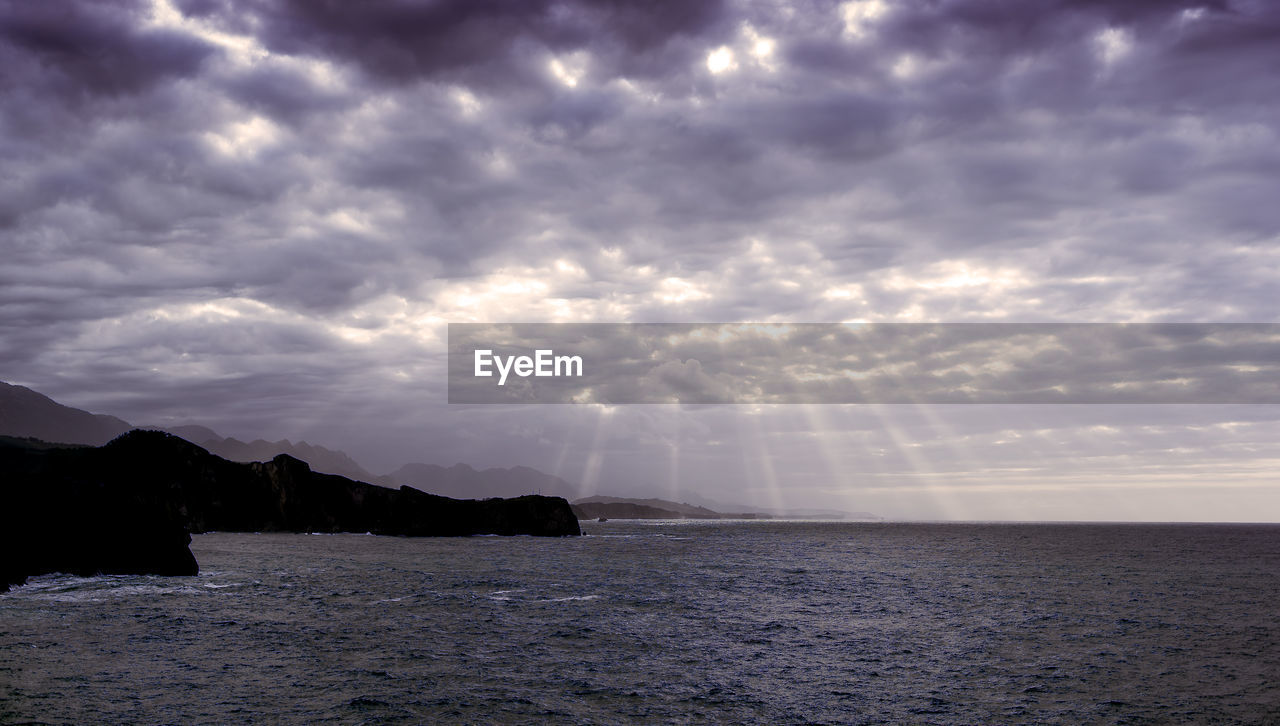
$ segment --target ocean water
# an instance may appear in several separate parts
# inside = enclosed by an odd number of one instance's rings
[[[561,539],[511,538],[417,539],[352,535],[208,534],[193,538],[202,573],[195,578],[42,576],[0,598],[0,722],[87,723],[620,723],[1280,723],[1280,526],[1200,525],[912,524],[766,522],[585,522],[586,537]]]

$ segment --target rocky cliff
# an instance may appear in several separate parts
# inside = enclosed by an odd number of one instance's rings
[[[247,464],[227,461],[169,433],[134,430],[100,447],[53,447],[29,440],[0,439],[0,583],[6,586],[43,572],[194,574],[197,566],[190,552],[188,532],[227,531],[354,532],[418,536],[454,536],[484,534],[559,536],[581,534],[576,518],[565,499],[531,495],[512,499],[458,500],[427,494],[408,487],[392,489],[312,471],[306,463],[283,454],[267,462]]]
[[[197,564],[189,549],[190,537],[182,514],[181,493],[175,482],[156,476],[131,477],[104,466],[104,449],[52,447],[33,440],[0,440],[0,552],[0,593],[32,575],[58,571],[86,576],[98,573],[188,575],[197,573]]]

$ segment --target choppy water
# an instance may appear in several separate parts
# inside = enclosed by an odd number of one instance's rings
[[[1048,723],[1280,723],[1280,526],[1183,525],[1032,525],[587,522],[585,538],[410,539],[360,536],[216,534],[197,536],[192,544],[203,574],[191,578],[45,576],[0,598],[0,721],[195,723],[264,722],[350,723],[487,722]]]

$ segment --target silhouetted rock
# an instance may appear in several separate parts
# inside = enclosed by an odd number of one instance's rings
[[[199,567],[189,549],[190,539],[181,510],[180,493],[165,477],[126,477],[104,465],[107,451],[93,448],[56,448],[39,441],[7,439],[0,441],[0,478],[5,482],[0,494],[0,592],[30,576],[56,571],[80,575],[129,574],[195,575]]]
[[[45,572],[195,574],[195,560],[190,556],[188,532],[231,531],[348,532],[421,536],[454,536],[485,534],[560,536],[581,534],[576,518],[565,499],[533,495],[504,500],[456,500],[429,494],[407,487],[391,489],[314,471],[304,462],[283,454],[267,462],[246,464],[228,461],[171,434],[135,429],[98,448],[51,447],[10,439],[0,440],[0,543],[7,554],[3,574],[6,583],[22,582],[21,577]]]

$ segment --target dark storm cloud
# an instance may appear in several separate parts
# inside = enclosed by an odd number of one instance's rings
[[[788,19],[771,6],[638,9],[582,4],[362,6],[359,12],[317,4],[192,5],[188,11],[232,31],[252,31],[264,48],[297,58],[302,65],[210,66],[203,89],[159,90],[136,108],[162,108],[139,132],[147,134],[183,104],[210,106],[205,120],[174,118],[167,138],[155,139],[167,153],[137,151],[126,163],[119,153],[48,178],[24,180],[22,210],[48,199],[88,199],[126,223],[162,228],[229,204],[272,215],[238,214],[214,234],[221,238],[284,234],[297,222],[290,203],[314,210],[329,201],[304,194],[322,178],[355,189],[377,189],[411,208],[404,222],[377,231],[397,252],[434,259],[456,273],[476,272],[518,245],[524,255],[584,254],[619,231],[639,263],[658,261],[677,275],[717,268],[750,234],[815,240],[843,278],[947,254],[984,254],[983,248],[1024,248],[1045,238],[1047,222],[1079,226],[1064,215],[1089,213],[1129,193],[1140,199],[1181,194],[1214,210],[1176,225],[1229,224],[1235,233],[1263,234],[1276,223],[1255,182],[1269,167],[1255,152],[1237,158],[1197,147],[1197,138],[1176,138],[1145,121],[1097,117],[1099,98],[1116,111],[1139,106],[1159,83],[1190,69],[1164,69],[1185,44],[1208,46],[1233,27],[1253,38],[1267,20],[1213,8],[1186,20],[1181,4],[1122,9],[1105,6],[894,5],[855,40],[844,37],[838,5],[806,6],[802,20]],[[777,41],[777,72],[706,74],[703,55],[748,25]],[[242,158],[221,158],[202,143],[201,132],[256,112],[281,125],[281,136],[268,150]],[[388,81],[388,109],[351,122],[341,117],[372,98],[357,87],[324,87],[305,69],[313,60]],[[1109,27],[1133,35],[1123,71],[1103,79],[1095,34]],[[588,54],[578,88],[561,87],[545,69],[549,56],[574,51]],[[484,109],[468,120],[458,119],[441,87],[413,85],[421,81],[469,86]],[[893,76],[894,60],[907,51],[942,67],[905,78]],[[1194,94],[1260,82],[1256,73],[1186,83]],[[1107,258],[1138,263],[1150,244],[1106,241]],[[1193,119],[1213,118],[1222,109],[1185,94],[1161,98],[1188,106]],[[837,200],[870,193],[891,201],[876,215]],[[629,78],[658,101],[646,104],[609,81]],[[1082,232],[1098,239],[1131,233],[1106,228],[1108,214]],[[512,173],[497,179],[485,164],[504,154]],[[717,296],[706,312],[740,313],[741,306]],[[1247,43],[1218,52],[1236,57],[1268,52]],[[333,299],[301,286],[297,305]],[[1058,115],[1048,123],[1017,115],[1046,107]],[[817,215],[830,223],[817,237],[803,222]],[[892,221],[884,231],[869,229],[875,215]],[[117,177],[128,167],[135,183],[121,186]],[[262,292],[288,296],[291,285],[279,285]],[[351,138],[334,144],[341,127]]]
[[[531,70],[538,50],[570,51],[586,47],[602,49],[613,73],[638,76],[664,75],[670,67],[689,64],[700,48],[681,41],[723,33],[730,21],[721,2],[688,3],[676,0],[639,4],[594,1],[558,2],[547,0],[508,2],[453,0],[417,3],[382,0],[354,5],[343,3],[268,0],[235,3],[186,0],[179,7],[194,16],[210,18],[234,30],[252,30],[268,49],[288,54],[320,55],[357,65],[371,77],[396,82],[425,79],[445,79],[498,87],[537,80],[543,75]]]
[[[211,45],[187,34],[137,28],[148,10],[143,2],[67,2],[49,3],[8,1],[0,4],[0,48],[5,48],[5,85],[20,83],[20,75],[37,76],[45,86],[42,92],[74,99],[78,95],[113,95],[138,93],[166,80],[194,74],[215,50]]]

